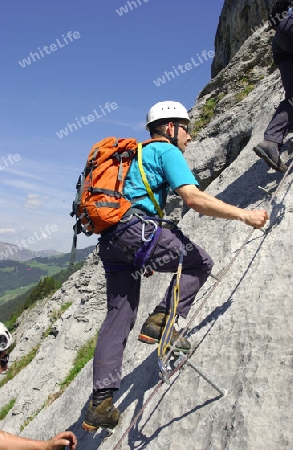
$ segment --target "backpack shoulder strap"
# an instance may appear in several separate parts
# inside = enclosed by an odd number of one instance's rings
[[[142,163],[142,143],[138,143],[137,153],[138,159],[138,165],[141,176],[146,189],[148,194],[154,205],[161,219],[164,215],[160,206],[154,196],[154,194],[150,186],[145,173]]]

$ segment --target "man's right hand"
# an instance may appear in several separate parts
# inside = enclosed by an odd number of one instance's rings
[[[242,210],[244,214],[240,214],[239,220],[243,221],[244,223],[253,227],[254,228],[259,229],[263,227],[268,219],[268,215],[267,211],[263,210]]]
[[[184,185],[176,189],[176,191],[187,205],[188,206],[197,212],[203,215],[232,220],[239,220],[255,228],[259,228],[263,227],[268,219],[268,213],[264,210],[247,210],[228,204],[205,192],[200,191],[195,185]]]

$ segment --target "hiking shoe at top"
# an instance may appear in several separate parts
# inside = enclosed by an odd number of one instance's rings
[[[287,166],[282,162],[280,156],[279,145],[276,143],[270,141],[264,140],[262,142],[257,145],[253,148],[254,152],[260,157],[263,158],[270,167],[277,171],[284,172],[287,170]]]
[[[158,312],[160,313],[153,313],[144,323],[139,334],[138,339],[145,343],[154,344],[159,342],[161,338],[166,322],[168,316],[164,313]],[[173,328],[171,340],[171,346],[178,340],[174,349],[178,351],[181,351],[186,353],[190,352],[191,346],[190,342],[186,338],[181,336],[178,341],[179,333]]]
[[[86,431],[92,432],[97,430],[99,427],[106,428],[114,428],[118,424],[120,413],[118,409],[114,407],[112,397],[107,398],[97,405],[95,403],[92,399],[90,402],[88,408],[85,415],[85,418],[82,424],[82,428]]]

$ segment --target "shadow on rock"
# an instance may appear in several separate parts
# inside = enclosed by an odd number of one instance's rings
[[[281,180],[284,174],[280,172],[272,172],[265,162],[261,159],[256,162],[244,173],[240,176],[218,195],[216,197],[223,201],[237,206],[241,208],[245,208],[251,205],[264,201],[267,196],[263,189],[273,192]]]

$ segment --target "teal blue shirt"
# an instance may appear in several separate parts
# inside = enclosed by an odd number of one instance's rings
[[[181,151],[172,144],[164,142],[155,142],[143,147],[142,153],[143,167],[145,171],[147,179],[161,208],[164,209],[166,203],[166,199],[170,186],[173,191],[180,186],[191,184],[198,186],[198,183],[191,171]],[[146,190],[142,180],[138,166],[137,156],[132,162],[125,181],[124,192],[126,198],[132,200],[138,197],[146,196]],[[132,206],[144,208],[149,214],[158,214],[150,198],[148,196],[142,199],[138,199]],[[162,189],[157,190],[161,185]]]

